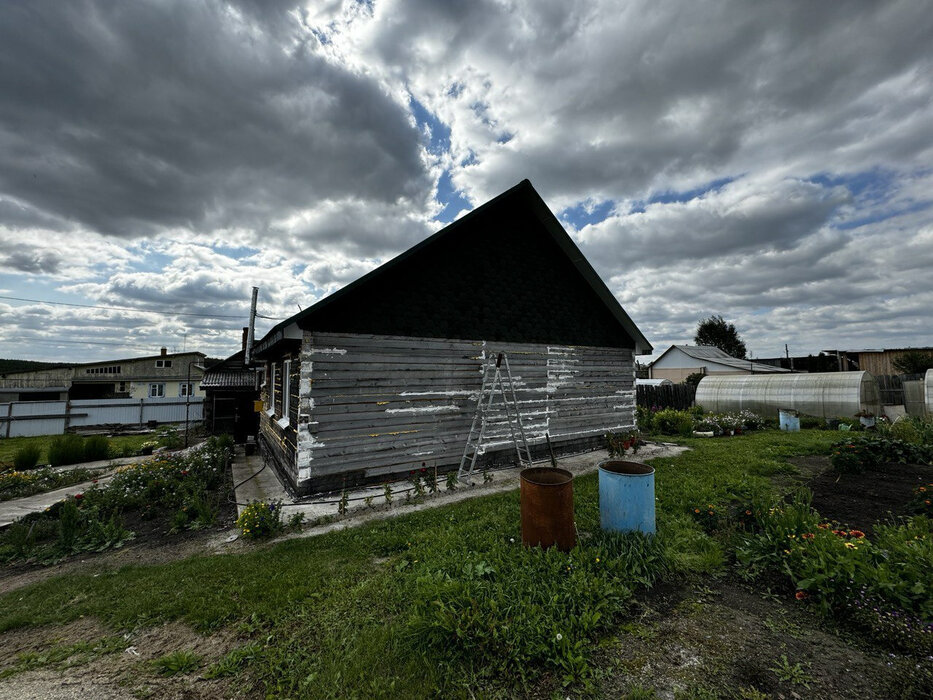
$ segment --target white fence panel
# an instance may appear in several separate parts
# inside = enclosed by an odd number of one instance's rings
[[[6,419],[0,427],[0,435],[7,437],[24,437],[37,435],[60,434],[64,432],[67,401],[50,401],[48,402],[14,402],[7,404],[0,404],[0,420]]]
[[[142,402],[146,399],[98,399],[94,400],[76,400],[71,403],[72,414],[70,422],[71,427],[78,427],[107,424],[117,424],[124,425],[139,424],[142,411]]]
[[[183,423],[186,419],[186,400],[177,398],[147,398],[143,399],[117,399],[77,400],[70,403],[65,401],[17,402],[0,404],[0,438],[63,434],[66,427],[75,428],[102,425],[144,425],[151,421],[162,423]],[[187,419],[191,424],[203,420],[203,397],[193,397],[187,405]]]
[[[185,409],[186,403],[184,399],[172,398],[155,398],[146,400],[143,413],[143,423],[154,420],[160,423],[173,422],[183,422],[185,418]],[[201,421],[203,413],[203,398],[192,398],[188,408],[188,422]]]

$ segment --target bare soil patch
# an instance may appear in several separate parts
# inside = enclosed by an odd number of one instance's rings
[[[933,481],[933,466],[910,464],[890,463],[880,468],[859,474],[839,474],[830,469],[829,457],[807,457],[791,460],[803,473],[810,472],[815,474],[808,484],[813,493],[813,506],[825,519],[837,521],[870,534],[874,525],[893,516],[910,515],[907,506],[913,495],[914,487]]]
[[[86,663],[76,663],[72,658],[35,670],[24,671],[0,680],[0,697],[35,698],[79,698],[83,700],[99,698],[163,698],[208,699],[242,697],[236,688],[226,679],[208,680],[202,676],[209,666],[220,659],[238,643],[230,630],[220,630],[209,636],[200,635],[182,623],[175,622],[123,634],[123,640],[116,651],[102,655]],[[95,641],[121,635],[105,628],[94,622],[82,619],[66,625],[11,631],[0,636],[0,671],[15,665],[23,654],[44,652],[56,645]],[[188,651],[201,658],[201,666],[196,672],[169,677],[160,676],[151,662],[174,651]]]
[[[881,649],[866,648],[822,628],[822,621],[804,605],[789,598],[757,592],[735,581],[708,579],[700,587],[657,587],[642,600],[643,611],[637,622],[621,625],[622,632],[606,650],[599,665],[606,670],[598,694],[605,697],[623,697],[634,689],[654,690],[658,698],[701,697],[703,691],[723,697],[820,698],[869,698],[928,697],[933,688],[924,685],[924,677],[913,659],[893,657]]]

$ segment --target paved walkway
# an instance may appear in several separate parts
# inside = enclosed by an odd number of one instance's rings
[[[263,468],[262,457],[258,455],[248,456],[238,452],[233,463],[233,477],[236,487],[236,498],[239,514],[249,501],[282,501],[284,520],[297,513],[303,513],[310,527],[284,537],[301,537],[353,526],[369,520],[385,519],[400,514],[439,506],[466,499],[514,489],[519,486],[519,470],[515,468],[492,472],[493,480],[484,484],[482,474],[474,474],[474,486],[459,484],[453,492],[446,489],[444,476],[440,477],[437,494],[427,494],[416,502],[406,499],[406,488],[410,493],[412,486],[407,481],[393,482],[392,503],[387,505],[382,484],[347,492],[348,508],[346,515],[339,515],[339,494],[310,499],[306,501],[296,501],[289,495],[271,466]],[[559,467],[580,475],[596,471],[599,462],[608,458],[608,454],[604,449],[560,458],[557,462]],[[680,454],[688,448],[668,443],[653,444],[642,447],[637,455],[626,457],[631,460],[644,461]],[[536,466],[547,466],[549,459],[537,461]]]

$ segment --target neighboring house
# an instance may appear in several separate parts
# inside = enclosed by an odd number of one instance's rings
[[[244,362],[245,347],[226,359],[207,368],[200,383],[206,397],[204,408],[204,424],[212,434],[230,433],[238,444],[247,441],[248,436],[258,436],[258,416],[255,405],[259,398],[259,372],[255,369],[247,367]]]
[[[79,364],[48,369],[11,372],[0,375],[0,402],[11,401],[70,400],[120,398],[183,398],[189,394],[193,397],[203,397],[203,392],[199,387],[205,355],[199,352],[176,353],[170,354],[163,347],[159,355]]]
[[[668,379],[674,382],[683,382],[690,374],[699,373],[709,375],[787,373],[789,370],[748,360],[734,358],[718,348],[710,346],[673,345],[649,365],[649,376],[654,379]]]
[[[838,358],[839,365],[845,369],[852,369],[866,371],[877,377],[887,375],[897,376],[902,373],[893,366],[895,360],[909,352],[919,351],[924,352],[933,352],[933,347],[918,347],[916,348],[881,349],[837,350],[825,350],[824,352]]]
[[[532,454],[543,455],[546,432],[559,452],[600,447],[606,431],[634,428],[634,354],[650,354],[651,347],[531,185],[526,180],[360,279],[274,327],[253,349],[256,361],[265,365],[260,422],[260,447],[296,493],[305,494],[386,479],[422,468],[456,469],[463,452],[477,404],[485,364],[500,352],[507,352]],[[500,419],[489,426],[483,462],[505,461],[515,456],[506,423]]]

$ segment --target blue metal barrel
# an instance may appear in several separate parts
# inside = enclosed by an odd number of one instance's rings
[[[599,464],[599,498],[601,527],[605,530],[619,532],[639,531],[651,534],[656,532],[655,505],[655,489],[654,468],[641,463],[621,460],[607,460]]]
[[[796,411],[788,409],[781,409],[779,412],[779,426],[781,431],[796,432],[800,430],[800,422],[799,415]]]

